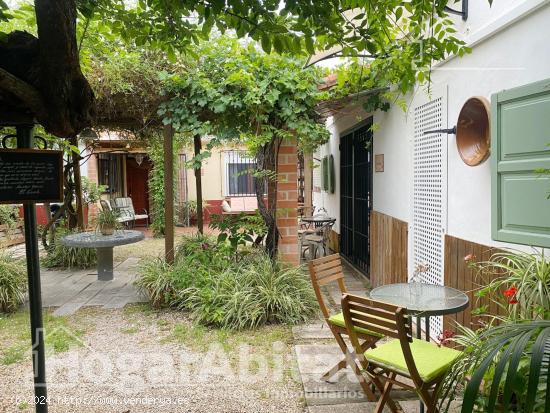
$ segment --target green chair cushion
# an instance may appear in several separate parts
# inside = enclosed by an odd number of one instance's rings
[[[439,347],[432,343],[426,341],[414,339],[410,346],[415,363],[420,376],[426,383],[438,377],[446,372],[452,364],[462,353],[457,350],[445,347]],[[392,369],[405,374],[409,374],[399,339],[394,339],[375,348],[367,350],[365,354],[366,359],[375,363]]]
[[[342,312],[339,313],[331,316],[328,320],[331,324],[341,327],[346,328],[344,316]],[[357,327],[356,326],[355,331],[360,333],[369,335],[377,337],[383,337],[383,335],[363,328]]]

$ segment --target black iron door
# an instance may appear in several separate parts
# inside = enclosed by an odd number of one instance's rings
[[[369,264],[369,225],[370,211],[372,207],[372,165],[373,161],[372,150],[372,133],[370,129],[372,122],[372,117],[366,124],[341,137],[340,148],[341,212],[340,229],[341,240],[340,251],[342,255],[364,273],[368,274]]]

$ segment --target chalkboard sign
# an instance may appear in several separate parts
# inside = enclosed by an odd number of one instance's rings
[[[0,149],[0,203],[43,202],[61,202],[63,198],[63,151],[22,149]]]

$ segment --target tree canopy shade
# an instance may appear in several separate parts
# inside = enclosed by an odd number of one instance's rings
[[[195,155],[191,162],[196,172],[198,210],[202,209],[200,170],[202,160],[210,155],[209,149],[216,144],[233,141],[246,144],[252,154],[256,155],[262,174],[256,186],[259,209],[269,230],[267,239],[270,252],[274,255],[276,246],[276,233],[275,220],[276,198],[274,194],[276,182],[271,178],[269,208],[264,205],[266,175],[275,175],[278,143],[285,139],[295,139],[301,149],[309,152],[327,140],[329,136],[323,121],[315,112],[316,104],[328,96],[328,92],[321,92],[318,86],[324,74],[319,69],[303,70],[304,60],[276,54],[267,54],[257,48],[253,42],[244,42],[230,37],[222,36],[195,48],[199,57],[197,64],[181,73],[163,73],[164,89],[167,95],[159,110],[159,114],[164,118],[164,123],[172,125],[175,131],[194,137]],[[206,151],[201,151],[201,139],[204,135],[210,137]],[[263,162],[268,157],[271,163]],[[199,220],[199,231],[202,224]]]
[[[91,88],[81,71],[77,37],[77,19],[82,22],[81,35],[92,21],[100,21],[110,36],[121,38],[137,46],[162,49],[174,62],[180,53],[194,54],[192,46],[207,37],[215,27],[219,32],[233,31],[240,37],[247,36],[259,42],[266,52],[305,54],[339,45],[347,56],[374,55],[370,74],[381,82],[395,84],[401,93],[411,89],[415,82],[427,80],[431,63],[451,53],[462,54],[467,50],[462,41],[453,36],[454,30],[443,9],[449,0],[329,0],[325,1],[287,0],[282,8],[279,0],[140,0],[133,2],[118,0],[35,0],[36,22],[36,36],[18,32],[3,35],[4,42],[0,44],[0,111],[3,123],[36,120],[49,132],[61,137],[73,136],[91,123],[95,113],[95,103]],[[5,2],[0,1],[0,20],[8,20],[14,15]]]
[[[212,145],[223,139],[244,142],[254,154],[257,149],[275,139],[295,138],[302,150],[311,151],[328,139],[328,132],[315,111],[316,104],[330,95],[318,89],[324,73],[318,69],[302,70],[304,60],[276,54],[267,54],[256,48],[253,43],[244,44],[233,38],[222,36],[196,49],[200,56],[197,66],[180,73],[162,75],[167,100],[162,103],[159,112],[166,123],[171,123],[176,131],[192,135],[213,136]]]

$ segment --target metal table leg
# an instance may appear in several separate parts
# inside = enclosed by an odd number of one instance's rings
[[[429,317],[424,317],[425,321],[425,337],[427,341],[430,341],[430,322]],[[417,339],[422,339],[421,324],[422,326],[422,317],[418,316],[416,319],[417,331]],[[424,413],[425,409],[424,403],[420,400],[420,407],[419,409],[420,413]]]
[[[97,249],[97,262],[98,280],[103,281],[108,281],[113,280],[113,247],[102,247]]]

